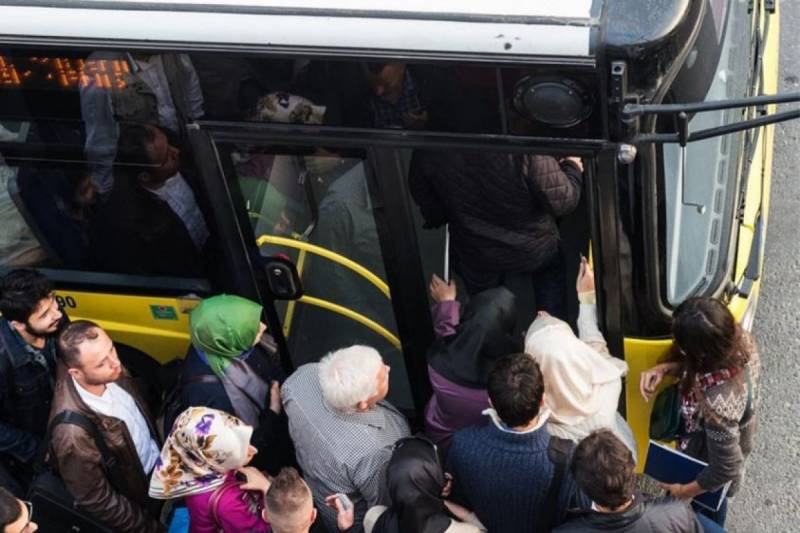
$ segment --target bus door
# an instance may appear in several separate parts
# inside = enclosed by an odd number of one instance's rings
[[[190,133],[194,153],[205,160],[197,162],[209,183],[223,183],[229,204],[234,210],[247,250],[272,335],[277,339],[287,370],[318,360],[330,351],[355,344],[374,346],[391,367],[389,399],[402,410],[420,410],[427,399],[427,375],[424,363],[424,350],[430,342],[431,325],[413,226],[397,151],[375,147],[361,141],[328,139],[303,143],[308,136],[268,134],[265,129],[246,125],[222,129],[203,125]],[[296,269],[302,285],[302,297],[281,302],[270,290],[264,266],[274,257],[289,261]]]

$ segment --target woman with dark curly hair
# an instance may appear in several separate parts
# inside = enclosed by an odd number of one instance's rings
[[[674,375],[680,378],[681,412],[685,425],[685,436],[680,439],[679,446],[682,451],[708,463],[708,467],[703,470],[694,481],[686,484],[666,484],[662,486],[674,496],[683,499],[690,499],[704,492],[717,490],[726,483],[732,482],[727,495],[733,496],[738,490],[744,470],[744,463],[753,446],[759,388],[760,361],[754,337],[739,326],[726,306],[720,301],[710,298],[691,298],[679,305],[674,311],[672,328],[673,344],[666,361],[642,373],[640,380],[640,392],[648,401],[665,375]],[[717,512],[708,515],[723,526],[728,505],[726,500]]]

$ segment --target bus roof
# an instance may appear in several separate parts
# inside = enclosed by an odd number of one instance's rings
[[[13,0],[0,2],[0,19],[4,21],[0,43],[61,43],[108,46],[112,43],[150,47],[194,49],[242,49],[315,52],[344,55],[359,54],[487,59],[560,58],[589,61],[594,57],[593,28],[598,25],[601,0],[492,0],[237,0],[233,1],[213,0]]]

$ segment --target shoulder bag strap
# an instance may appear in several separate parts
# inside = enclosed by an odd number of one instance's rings
[[[556,519],[559,512],[559,497],[563,480],[567,465],[569,452],[571,445],[571,441],[552,436],[548,445],[548,457],[554,466],[554,473],[543,506],[537,514],[537,531],[547,532],[551,531],[556,523]]]
[[[109,477],[113,486],[118,487],[120,482],[123,478],[119,463],[116,456],[110,449],[107,444],[105,439],[97,425],[85,415],[75,411],[66,410],[56,415],[47,430],[47,437],[49,440],[53,428],[59,424],[71,424],[80,427],[91,436],[101,455],[103,463],[109,473]]]

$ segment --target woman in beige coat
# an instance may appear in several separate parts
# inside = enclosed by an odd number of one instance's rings
[[[605,340],[597,325],[594,273],[584,257],[581,265],[576,285],[580,305],[577,338],[568,324],[541,311],[526,333],[525,350],[539,363],[545,382],[545,406],[549,410],[548,429],[552,435],[578,442],[596,429],[609,428],[629,447],[636,458],[636,444],[631,429],[617,410],[622,384],[621,378],[627,374],[629,366],[622,360],[614,357],[610,354]]]

